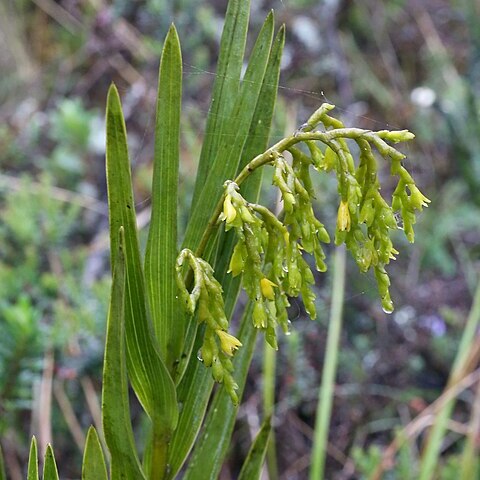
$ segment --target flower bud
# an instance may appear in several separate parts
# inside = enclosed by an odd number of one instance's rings
[[[267,327],[267,317],[263,303],[260,299],[259,301],[256,301],[253,310],[252,319],[253,321],[253,325],[257,328],[261,328],[263,329]]]
[[[238,386],[234,381],[230,374],[226,375],[225,376],[224,381],[224,385],[226,390],[230,397],[234,405],[238,405],[239,401],[236,391],[238,388]]]
[[[275,293],[273,287],[278,287],[278,285],[268,279],[268,278],[265,277],[260,280],[260,286],[262,294],[266,299],[270,300],[274,300],[275,296]]]
[[[256,219],[251,213],[248,208],[242,205],[240,208],[240,215],[243,221],[249,223],[253,223],[257,220]]]
[[[297,265],[295,262],[291,262],[289,267],[288,276],[288,284],[292,292],[297,292],[300,287],[302,282],[302,278]]]
[[[337,217],[337,229],[340,231],[349,231],[351,226],[350,214],[347,202],[342,200],[339,207]]]
[[[229,266],[228,273],[232,273],[233,277],[237,276],[243,272],[245,264],[245,259],[247,256],[246,248],[243,241],[239,241],[236,245],[233,252],[230,262]]]
[[[225,220],[227,224],[228,224],[232,223],[235,219],[237,215],[237,212],[232,203],[232,198],[230,194],[227,194],[224,201],[223,210],[223,217]]]
[[[319,240],[324,243],[330,243],[330,237],[327,231],[323,225],[320,225],[316,233]]]
[[[223,382],[224,376],[224,369],[219,359],[215,358],[212,365],[212,375],[215,381],[219,383]]]
[[[324,155],[322,168],[327,172],[332,170],[336,167],[338,160],[338,158],[336,154],[331,147],[327,147]]]
[[[209,346],[204,345],[201,350],[201,356],[204,363],[206,367],[210,367],[212,365],[214,357],[213,354],[212,350],[207,347]]]

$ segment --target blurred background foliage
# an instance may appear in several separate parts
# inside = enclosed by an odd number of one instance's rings
[[[62,478],[78,478],[85,432],[90,423],[99,424],[99,398],[104,333],[109,284],[104,149],[104,104],[109,83],[114,80],[122,93],[132,155],[139,222],[144,225],[148,220],[157,68],[163,40],[170,22],[174,21],[181,36],[184,64],[184,100],[182,142],[180,229],[185,225],[216,61],[225,3],[219,0],[5,0],[0,3],[0,326],[0,440],[12,480],[22,479],[29,436],[35,432],[42,446],[53,439]],[[268,9],[275,8],[277,20],[287,25],[287,38],[272,142],[297,128],[324,100],[335,104],[345,124],[374,129],[409,128],[418,138],[406,147],[408,165],[432,203],[419,220],[413,247],[398,237],[401,253],[391,270],[396,311],[388,316],[382,312],[373,280],[349,264],[341,355],[329,444],[328,479],[364,478],[373,470],[397,431],[437,398],[445,386],[478,279],[480,219],[480,7],[473,0],[365,0],[252,0],[251,29],[257,31]],[[318,277],[319,321],[309,322],[300,303],[291,305],[292,335],[283,338],[278,359],[276,434],[281,479],[306,479],[330,299],[329,274]],[[258,348],[234,439],[231,459],[221,479],[234,478],[248,447],[250,434],[260,422],[261,352]],[[468,390],[462,394],[445,447],[440,479],[456,478],[464,430],[475,396]],[[336,210],[330,182],[318,177],[318,209],[326,225],[334,226]],[[419,441],[400,453],[397,469],[385,478],[414,479]],[[275,203],[266,184],[263,194],[266,203]],[[385,168],[385,192],[392,188]]]

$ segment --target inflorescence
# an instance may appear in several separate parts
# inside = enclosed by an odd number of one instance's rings
[[[411,176],[401,162],[406,156],[390,145],[413,139],[414,135],[408,131],[374,131],[343,127],[343,123],[327,114],[335,107],[324,103],[293,136],[283,140],[251,161],[234,181],[225,181],[225,191],[217,220],[225,222],[225,230],[234,229],[237,239],[228,270],[234,276],[243,275],[243,287],[254,305],[252,319],[254,326],[264,331],[266,340],[273,348],[277,348],[276,329],[278,324],[285,333],[289,328],[287,310],[289,298],[301,295],[307,312],[312,319],[316,318],[315,297],[312,288],[314,277],[309,264],[304,257],[304,252],[313,256],[316,271],[326,271],[325,256],[322,245],[331,241],[325,226],[315,217],[312,202],[315,196],[310,175],[311,167],[318,171],[333,172],[337,178],[339,203],[334,241],[336,245],[345,244],[363,273],[373,268],[384,311],[389,313],[394,310],[389,291],[390,281],[385,268],[398,252],[394,247],[391,238],[392,231],[402,228],[408,240],[413,243],[416,211],[421,211],[430,201],[420,192]],[[198,322],[206,322],[206,330],[201,352],[205,365],[212,368],[212,374],[216,381],[224,383],[233,401],[237,402],[236,385],[232,377],[233,366],[230,358],[241,343],[227,332],[228,324],[224,311],[221,285],[214,279],[212,266],[188,250],[183,250],[177,259],[178,284],[188,310],[192,315],[198,309]],[[264,206],[248,202],[240,193],[240,184],[251,171],[266,164],[274,167],[273,184],[279,189],[283,203],[283,214],[278,217]],[[383,157],[391,161],[391,174],[398,177],[398,183],[393,193],[391,205],[381,196],[377,162],[372,146]],[[194,273],[194,285],[189,294],[183,279],[183,265],[187,260]],[[355,142],[359,152],[356,162],[347,140]],[[300,143],[306,145],[306,153],[295,146]],[[397,213],[401,217],[402,227],[397,220]],[[291,161],[283,156],[288,151]],[[321,123],[323,130],[316,130]]]

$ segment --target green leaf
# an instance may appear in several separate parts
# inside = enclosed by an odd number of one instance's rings
[[[147,308],[144,276],[142,268],[137,230],[125,125],[119,95],[116,88],[113,84],[109,91],[107,103],[107,147],[106,151],[107,169],[107,181],[109,205],[111,253],[111,262],[114,266],[119,247],[118,232],[120,227],[124,226],[125,244],[126,287],[125,294],[125,331],[128,374],[136,394],[152,422],[154,443],[152,468],[161,476],[160,470],[166,468],[166,453],[170,437],[178,421],[178,410],[174,383],[161,357]]]
[[[178,389],[178,399],[183,406],[177,430],[172,440],[170,463],[172,467],[172,478],[181,466],[191,447],[201,425],[205,412],[213,383],[209,371],[192,355],[186,373]],[[273,45],[261,91],[255,104],[254,113],[246,144],[242,154],[242,162],[245,163],[259,153],[266,149],[278,86],[281,54],[284,43],[285,30],[282,26]],[[211,448],[213,461],[218,463],[222,461],[227,449],[237,410],[232,404],[229,396],[220,388],[215,399],[220,406],[221,416],[217,416],[217,422],[226,427],[225,437],[227,442],[222,445],[213,437],[204,452]],[[240,286],[238,279],[232,280],[231,275],[226,275],[227,266],[232,252],[233,244],[227,242],[221,252],[223,259],[216,270],[216,276],[224,282],[225,304],[227,318],[232,313]],[[249,318],[242,329],[240,339],[244,345],[235,355],[235,378],[240,387],[241,393],[251,359],[251,352],[245,346],[253,344],[256,333]],[[261,174],[246,183],[251,200],[256,200],[260,188]],[[202,332],[199,331],[193,351],[200,349]],[[210,452],[206,455],[210,458]]]
[[[224,388],[220,387],[215,395],[204,423],[205,427],[201,435],[197,440],[185,474],[182,480],[196,480],[217,479],[223,460],[229,448],[230,440],[239,406],[233,405],[229,395]],[[257,332],[251,321],[252,305],[250,302],[243,316],[239,332],[237,336],[243,345],[236,353],[233,360],[234,366],[234,377],[239,387],[238,392],[239,399],[242,396],[249,367],[253,354]],[[207,369],[197,361],[203,369]],[[210,472],[207,478],[205,472]]]
[[[31,442],[29,455],[27,480],[39,480],[38,463],[38,457],[37,444],[35,436],[33,436]]]
[[[45,455],[44,463],[43,476],[43,480],[59,480],[59,478],[53,450],[50,444],[48,444]]]
[[[213,160],[217,154],[223,127],[233,108],[238,93],[241,72],[243,65],[245,46],[247,35],[250,7],[250,0],[230,0],[227,9],[220,47],[218,64],[207,121],[206,129],[200,157],[192,202],[192,207],[196,204],[203,189]]]
[[[211,406],[205,422],[205,427],[196,443],[192,458],[185,478],[202,478],[202,470],[211,472],[211,478],[216,478],[228,449],[238,409],[231,402],[229,396],[224,389],[220,388],[217,392]],[[281,27],[274,42],[262,88],[256,108],[248,140],[242,156],[243,165],[266,149],[278,88],[281,56],[285,39],[285,28]],[[234,375],[239,388],[239,398],[241,398],[253,352],[257,332],[253,327],[251,321],[251,308],[247,308],[240,327],[239,338],[243,345],[236,354],[234,359],[235,371]],[[224,248],[221,252],[216,269],[216,275],[224,287],[225,295],[225,307],[227,314],[232,313],[240,284],[238,279],[226,274],[234,243],[234,238],[232,234],[224,244]],[[245,183],[243,188],[251,201],[256,201],[260,190],[261,175],[256,175],[249,178]],[[216,412],[223,412],[219,416]]]
[[[247,141],[243,150],[237,173],[253,158],[267,149],[273,115],[276,102],[280,72],[280,66],[283,49],[285,42],[285,27],[281,26],[274,40],[261,91],[256,106]],[[225,236],[227,241],[222,243],[222,248],[218,253],[218,257],[215,267],[216,277],[227,292],[231,291],[230,284],[233,284],[234,291],[238,291],[237,285],[240,281],[240,277],[233,277],[227,272],[230,260],[236,240],[234,232],[228,232]],[[263,169],[256,169],[242,185],[242,195],[251,202],[257,202],[259,196],[263,174]],[[226,309],[230,308],[228,304],[236,301],[236,295],[228,294],[225,299]]]
[[[107,471],[103,454],[99,439],[96,431],[94,427],[90,426],[87,436],[82,465],[82,480],[108,480]]]
[[[225,120],[217,154],[211,163],[208,177],[198,201],[195,206],[185,234],[184,246],[195,251],[199,245],[203,234],[214,211],[223,193],[223,181],[234,178],[239,165],[242,152],[247,139],[255,109],[260,93],[272,43],[274,15],[270,12],[259,34],[251,55],[243,81],[232,114]],[[184,357],[189,359],[196,332],[196,323],[191,319],[187,329],[185,344]]]
[[[178,400],[182,407],[177,428],[173,435],[170,448],[169,463],[171,470],[168,479],[173,479],[181,468],[191,448],[201,426],[207,408],[208,402],[214,382],[211,373],[197,358],[194,353],[190,359],[187,369],[177,389]],[[192,351],[196,352],[200,349],[202,342],[202,334],[205,328],[201,327]]]
[[[260,479],[263,464],[268,445],[271,429],[270,417],[267,417],[264,421],[261,428],[252,445],[239,475],[238,480],[256,480]]]
[[[130,415],[126,363],[125,342],[125,316],[124,312],[125,298],[125,251],[123,229],[121,226],[120,242],[117,242],[118,250],[115,260],[108,317],[103,375],[102,410],[102,417],[105,439],[111,455],[111,480],[123,478],[132,478],[145,479],[137,456],[131,424]]]
[[[258,100],[268,60],[273,37],[273,14],[270,12],[259,34],[250,58],[245,75],[240,87],[240,91],[231,114],[228,119],[223,119],[224,124],[219,141],[219,146],[214,158],[210,158],[209,172],[202,191],[192,210],[193,210],[185,235],[184,246],[195,251],[211,216],[223,192],[223,182],[234,177],[238,167],[243,148],[247,139],[256,105]]]
[[[175,28],[172,24],[165,40],[159,71],[156,123],[154,164],[152,187],[152,213],[145,257],[145,275],[153,323],[162,358],[171,372],[181,353],[184,339],[184,327],[185,317],[179,315],[178,301],[176,297],[175,264],[177,253],[177,196],[179,157],[179,147],[182,77],[182,60],[179,39]]]

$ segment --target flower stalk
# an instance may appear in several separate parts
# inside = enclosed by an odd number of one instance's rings
[[[314,170],[334,173],[336,177],[340,200],[334,239],[336,245],[345,244],[362,272],[373,270],[377,283],[383,310],[388,313],[394,311],[389,289],[390,281],[385,268],[398,253],[391,240],[391,232],[402,228],[408,240],[413,242],[416,211],[421,211],[430,202],[416,186],[412,177],[402,164],[405,155],[389,144],[412,140],[415,136],[408,131],[376,131],[345,127],[342,122],[329,115],[334,105],[324,104],[294,134],[280,141],[250,161],[233,180],[226,180],[224,193],[218,203],[195,253],[183,251],[179,258],[189,259],[191,269],[184,283],[182,259],[178,264],[179,286],[183,287],[186,307],[193,313],[198,301],[199,321],[213,322],[206,312],[212,297],[221,296],[221,288],[216,285],[212,270],[201,258],[216,228],[224,221],[225,230],[235,229],[237,240],[229,266],[229,272],[234,276],[243,275],[243,286],[254,305],[252,319],[254,326],[264,331],[266,340],[273,348],[277,349],[276,330],[278,324],[285,333],[289,328],[288,314],[289,298],[301,295],[307,312],[312,319],[316,318],[315,295],[311,288],[314,283],[314,275],[304,254],[311,254],[317,272],[326,271],[325,255],[321,244],[330,243],[330,236],[322,222],[317,219],[312,205],[315,195],[310,176],[311,166]],[[265,165],[270,165],[274,169],[273,184],[279,189],[283,203],[282,221],[264,206],[250,203],[242,196],[240,187],[252,172]],[[233,341],[225,348],[216,346],[213,323],[207,329],[202,354],[207,367],[212,365],[215,378],[225,382],[231,373],[227,363],[220,369],[222,355],[228,357],[240,346]],[[380,193],[377,162],[374,149],[383,157],[391,162],[390,172],[399,179],[390,205]],[[224,299],[215,301],[209,308],[217,313],[221,339],[227,335],[228,323],[221,313]],[[357,145],[358,154],[353,154],[350,145],[353,141]],[[403,220],[403,228],[395,220],[398,212]],[[296,145],[305,144],[307,153]],[[190,294],[185,286],[193,283]]]

